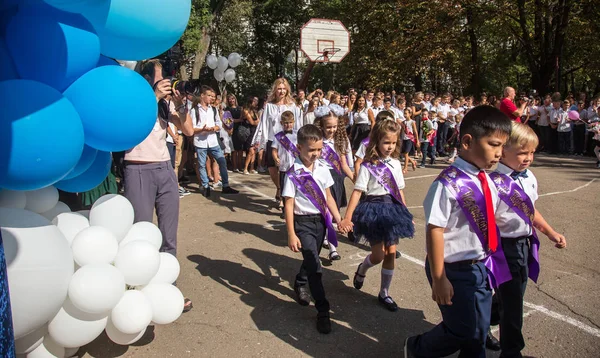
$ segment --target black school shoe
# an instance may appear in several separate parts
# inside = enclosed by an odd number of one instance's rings
[[[322,313],[318,313],[317,318],[317,329],[319,333],[323,334],[327,334],[331,332],[331,323],[330,319],[329,314],[328,312],[324,312]]]
[[[486,339],[486,348],[493,351],[500,351],[501,348],[499,340],[492,334],[491,329],[488,332]]]
[[[294,291],[296,294],[296,299],[298,303],[302,306],[307,306],[310,304],[311,298],[308,287],[305,285],[301,285],[303,286],[296,286],[294,287]]]
[[[210,187],[205,187],[207,188],[203,188],[202,193],[203,196],[207,198],[210,197],[211,190]]]
[[[378,293],[378,300],[380,304],[390,311],[392,311],[393,312],[398,310],[398,306],[392,298],[388,296],[386,297],[381,297]]]
[[[238,194],[239,192],[239,191],[232,188],[228,186],[227,187],[223,187],[222,192],[220,193],[225,194]]]

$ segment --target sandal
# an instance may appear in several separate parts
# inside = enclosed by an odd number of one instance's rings
[[[188,298],[185,298],[184,301],[183,313],[189,312],[193,307],[192,301]]]
[[[341,256],[339,255],[337,251],[331,251],[328,256],[330,261],[334,261],[341,260]]]
[[[357,270],[354,275],[353,282],[354,287],[359,290],[363,287],[364,279],[366,276],[359,273],[360,267],[362,266],[362,262],[358,267]],[[359,277],[363,278],[363,281],[358,281],[357,278]]]

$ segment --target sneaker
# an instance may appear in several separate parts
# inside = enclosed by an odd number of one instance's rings
[[[220,179],[217,183],[213,183],[212,187],[215,189],[218,188],[222,188],[223,186],[222,182]]]
[[[330,320],[329,313],[325,312],[326,313],[319,313],[317,316],[317,329],[319,333],[323,334],[327,334],[331,332],[331,322]]]
[[[224,194],[238,194],[239,192],[239,191],[234,189],[229,186],[225,187],[224,186],[221,193]]]
[[[255,170],[251,170],[250,173],[252,174],[256,174],[259,173]]]
[[[182,196],[187,196],[191,194],[189,191],[182,187],[180,187],[178,191],[179,191],[179,195]]]
[[[243,174],[245,175],[249,175],[251,173],[247,170],[244,170]]]
[[[425,168],[425,165],[424,164],[420,164],[416,167],[419,168]]]
[[[306,285],[301,285],[303,286],[296,286],[294,287],[294,291],[296,294],[296,299],[299,304],[303,306],[308,306],[310,303],[311,298]]]
[[[259,165],[258,170],[258,172],[260,173],[264,173],[268,170],[264,167],[260,167]]]
[[[205,198],[211,197],[210,196],[211,191],[210,187],[207,187],[203,189],[202,194]]]
[[[238,173],[240,173],[241,175],[242,171],[238,169],[234,169],[233,172]]]

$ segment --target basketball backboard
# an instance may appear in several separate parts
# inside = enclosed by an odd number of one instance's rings
[[[321,19],[313,18],[304,25],[301,30],[300,48],[311,62],[326,62],[339,63],[350,52],[350,36],[349,32],[343,24],[338,20]]]

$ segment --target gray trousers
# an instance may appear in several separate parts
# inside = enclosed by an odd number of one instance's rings
[[[176,256],[179,203],[178,182],[170,161],[141,164],[126,164],[124,172],[125,186],[125,197],[132,203],[135,213],[134,222],[145,221],[152,222],[155,207],[158,220],[158,226],[162,234],[163,240],[160,251],[169,253]]]

